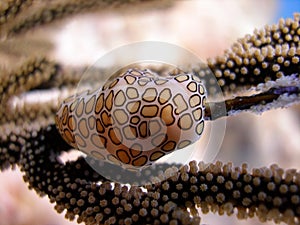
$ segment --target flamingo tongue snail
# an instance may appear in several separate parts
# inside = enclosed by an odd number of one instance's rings
[[[151,164],[162,157],[178,149],[182,149],[198,140],[204,130],[204,117],[205,89],[198,76],[185,73],[163,77],[147,70],[130,69],[110,80],[101,88],[92,92],[87,91],[81,94],[71,96],[62,103],[56,115],[56,125],[63,139],[73,147],[93,157],[123,166],[136,167],[140,168]]]

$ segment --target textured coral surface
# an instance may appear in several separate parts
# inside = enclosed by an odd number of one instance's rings
[[[281,19],[276,25],[268,25],[248,35],[233,35],[242,37],[222,54],[222,50],[232,41],[217,41],[225,35],[213,36],[207,24],[202,28],[197,21],[174,20],[172,24],[169,20],[182,17],[182,10],[189,10],[194,7],[180,2],[176,12],[169,1],[162,5],[159,1],[98,1],[76,1],[72,0],[44,2],[25,1],[4,1],[0,3],[0,34],[2,38],[0,45],[1,72],[0,97],[1,108],[0,113],[0,167],[2,171],[0,205],[1,224],[69,224],[53,214],[52,205],[57,211],[64,214],[67,219],[90,224],[199,224],[200,217],[204,217],[201,223],[206,223],[204,213],[219,213],[221,221],[236,217],[240,219],[253,218],[252,223],[273,222],[283,222],[289,224],[299,224],[300,215],[299,132],[299,106],[294,104],[299,102],[299,68],[300,52],[299,41],[300,29],[299,25],[300,15],[296,13],[293,19]],[[72,149],[61,137],[54,123],[54,116],[57,109],[57,103],[74,92],[75,87],[85,69],[85,65],[71,66],[63,52],[53,40],[60,41],[65,34],[57,31],[70,28],[79,23],[73,16],[88,12],[94,12],[83,16],[83,21],[92,18],[100,21],[102,41],[114,37],[111,45],[125,44],[117,40],[118,35],[112,36],[108,30],[118,30],[112,18],[121,18],[129,21],[127,25],[123,25],[121,35],[128,35],[128,41],[142,40],[147,32],[155,36],[152,26],[168,26],[170,34],[163,29],[163,33],[169,34],[167,41],[185,40],[181,44],[197,52],[201,50],[197,42],[202,38],[211,39],[216,46],[202,57],[207,58],[208,65],[216,77],[218,84],[227,96],[226,104],[229,115],[240,114],[228,119],[228,129],[220,152],[213,163],[198,162],[202,156],[194,156],[198,161],[191,161],[184,166],[164,164],[142,171],[142,175],[137,175],[120,170],[118,175],[129,182],[135,181],[135,176],[147,178],[157,175],[152,184],[141,187],[113,182],[95,172],[82,156],[68,161],[63,159],[63,155],[70,153]],[[236,29],[243,20],[248,21],[248,16],[241,17],[241,10],[264,10],[265,16],[272,12],[272,3],[268,1],[261,4],[261,9],[244,2],[234,15],[235,6],[223,4],[230,9],[236,19],[240,14],[240,20],[232,22],[232,29]],[[201,76],[206,83],[208,93],[215,93],[213,80],[206,80],[206,70],[201,70],[198,65],[191,65],[188,71]],[[48,196],[37,200],[20,187],[20,173],[6,170],[17,167],[22,171],[24,182],[40,196]],[[179,31],[184,26],[200,27],[199,32],[212,38],[198,36],[190,37],[184,31],[180,34],[172,33],[172,29]],[[100,167],[107,170],[107,174],[116,172],[114,166],[102,162],[92,161]],[[256,11],[252,15],[259,21],[256,25],[268,22]],[[156,11],[168,15],[164,20],[154,19],[155,23],[148,22],[158,15]],[[145,33],[137,31],[140,24],[152,24]],[[259,113],[272,109],[261,116],[239,112],[247,111]],[[209,223],[221,223],[214,219],[219,217],[214,214]],[[284,110],[274,110],[273,108],[290,106],[294,106]],[[52,209],[52,214],[44,216],[47,207]],[[95,26],[84,26],[88,33],[91,28],[95,32]],[[215,14],[219,12],[216,7],[212,7]],[[47,206],[48,197],[53,204]],[[221,30],[223,26],[219,25],[214,28]],[[137,17],[143,18],[138,25]],[[228,16],[220,16],[226,21]],[[250,165],[241,163],[246,160]],[[106,48],[100,48],[103,54]],[[82,54],[87,50],[83,47]],[[87,46],[87,40],[82,46]],[[19,206],[16,210],[14,204]],[[133,18],[130,23],[131,13]]]

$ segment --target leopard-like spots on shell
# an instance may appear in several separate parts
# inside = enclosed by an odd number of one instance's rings
[[[148,70],[130,69],[107,81],[102,88],[92,92],[87,91],[70,97],[61,104],[56,116],[56,125],[64,140],[76,149],[101,160],[106,160],[112,163],[133,168],[139,168],[151,164],[166,155],[176,150],[181,149],[193,143],[199,139],[204,129],[205,89],[199,77],[186,73],[162,77]]]

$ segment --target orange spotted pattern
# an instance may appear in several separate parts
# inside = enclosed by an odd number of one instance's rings
[[[149,165],[164,156],[176,150],[184,148],[199,139],[204,129],[204,106],[205,98],[204,87],[197,76],[183,73],[166,77],[159,76],[147,70],[131,69],[107,82],[102,88],[91,93],[88,91],[68,98],[61,105],[56,116],[56,125],[64,140],[77,149],[100,160],[105,160],[122,166],[139,167]]]

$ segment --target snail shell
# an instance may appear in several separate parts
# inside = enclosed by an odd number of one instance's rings
[[[63,139],[73,147],[93,157],[123,166],[138,167],[149,165],[164,156],[189,145],[198,140],[204,130],[204,113],[205,91],[203,84],[197,76],[185,73],[164,77],[158,75],[148,70],[142,70],[130,69],[108,81],[102,88],[92,92],[87,91],[81,94],[69,97],[61,104],[56,116],[56,125]]]

